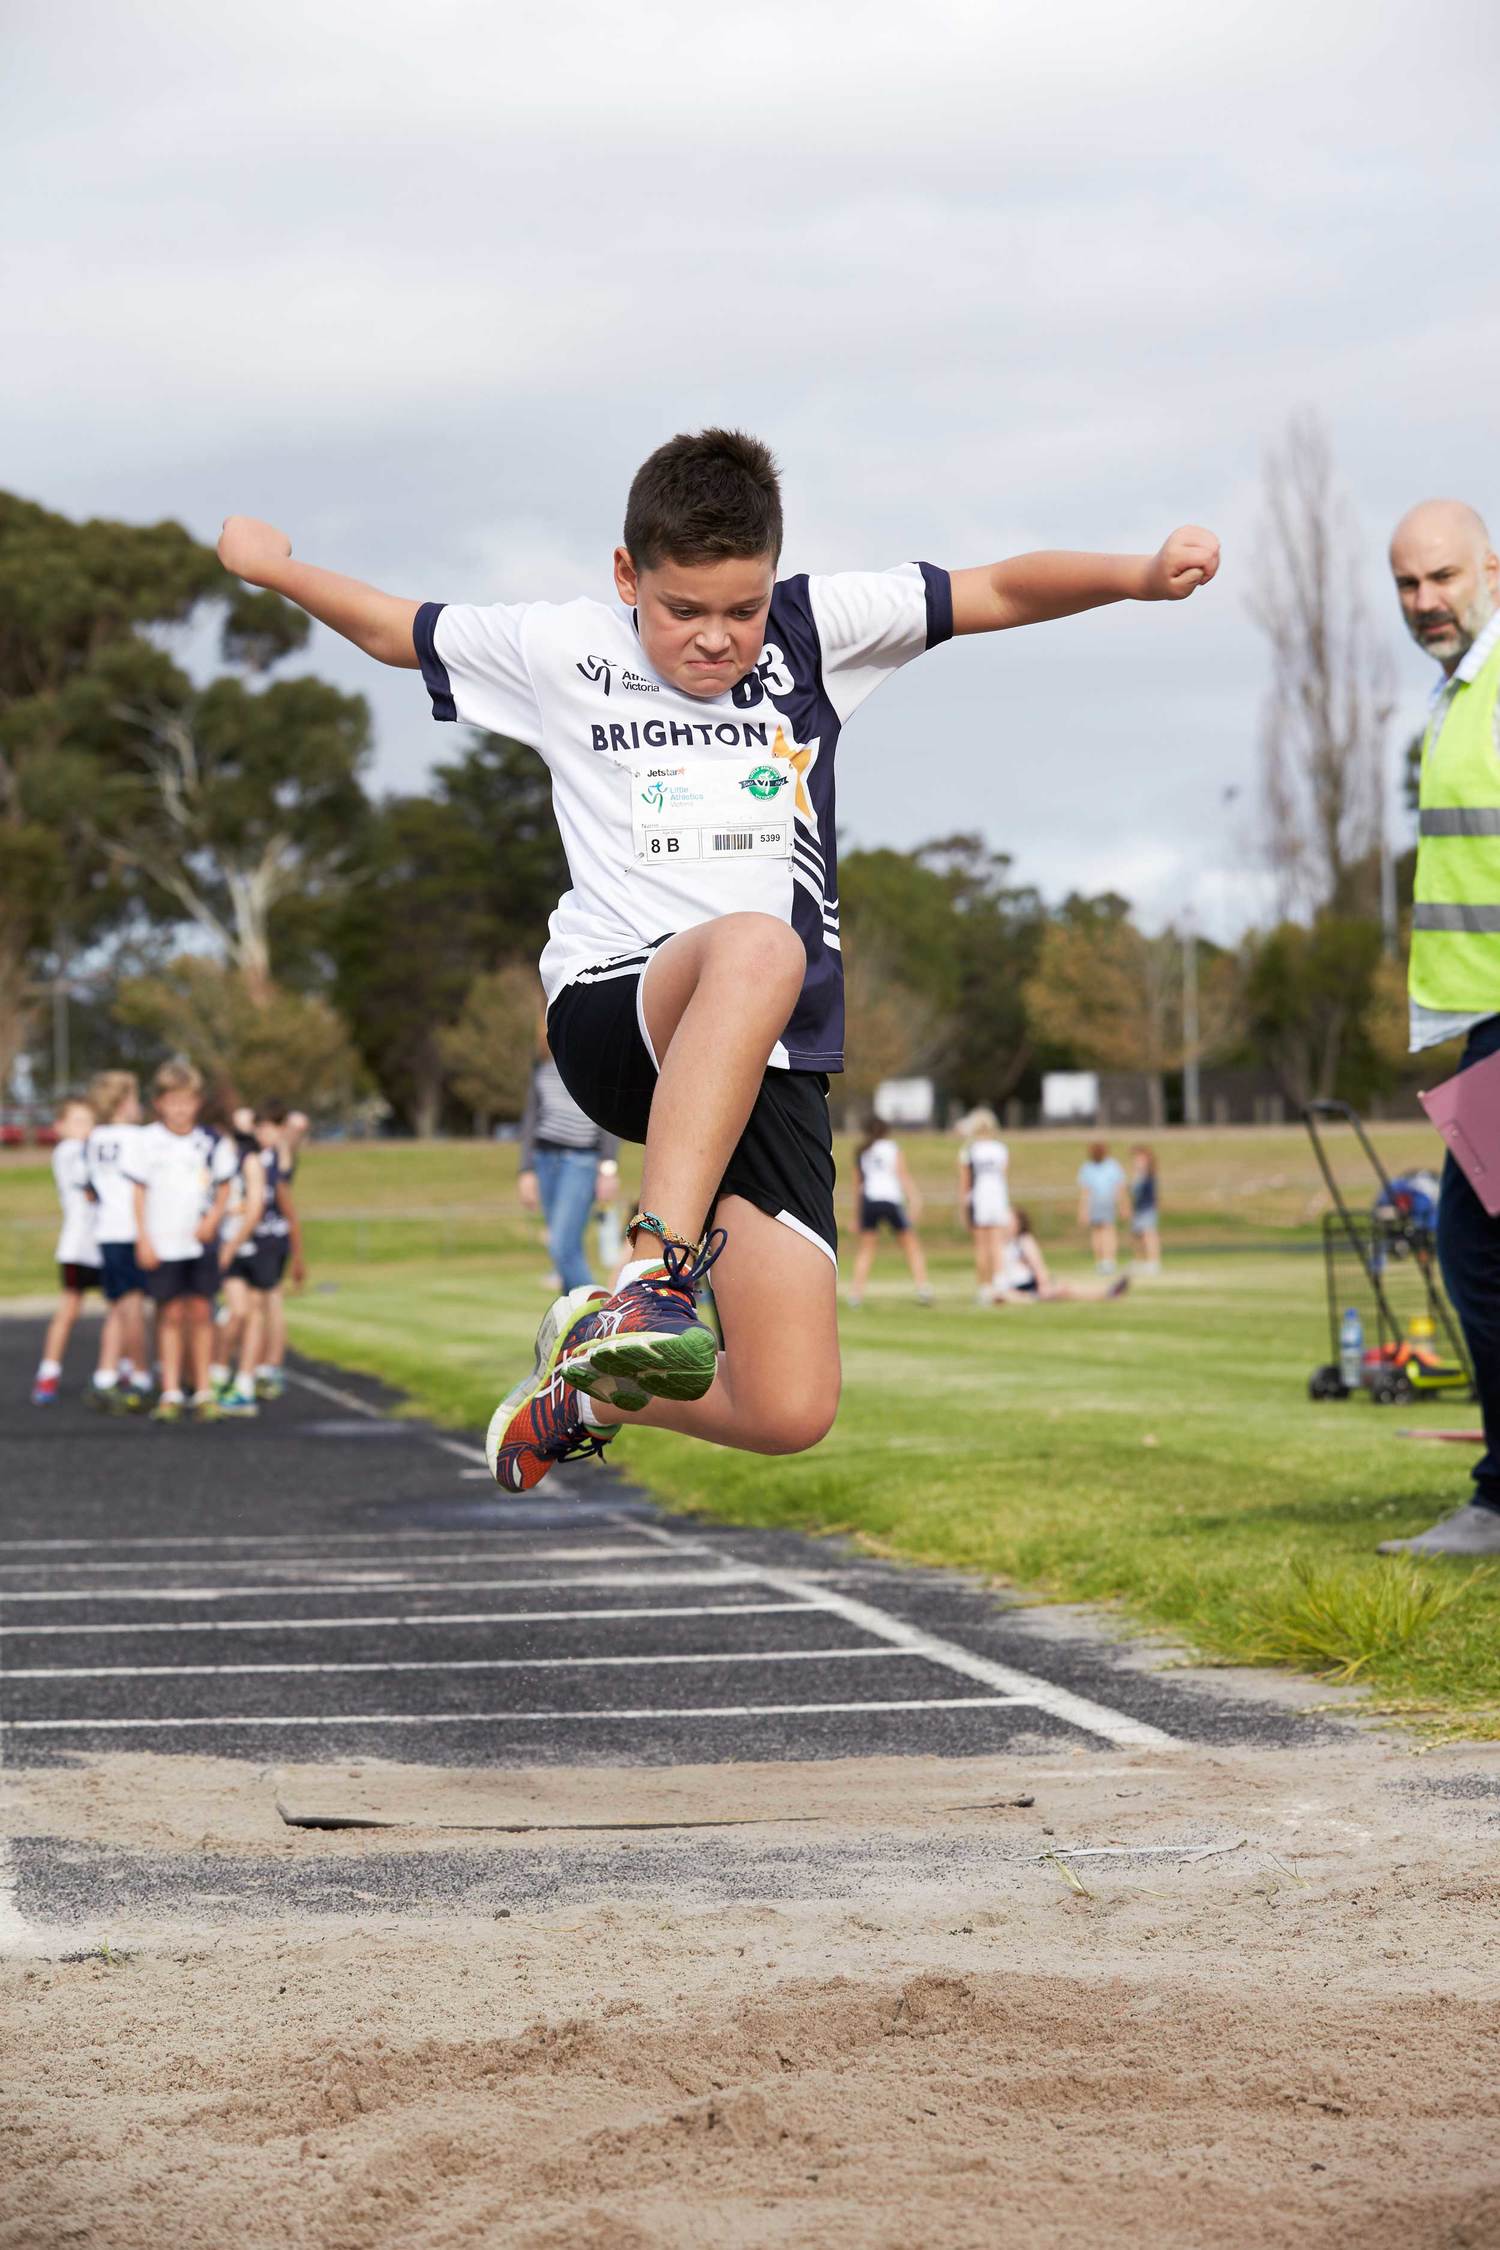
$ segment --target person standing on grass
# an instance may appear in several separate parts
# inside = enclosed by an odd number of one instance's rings
[[[921,1214],[920,1200],[901,1148],[879,1119],[871,1117],[856,1152],[858,1183],[856,1258],[848,1304],[855,1308],[861,1305],[878,1246],[879,1228],[888,1227],[900,1242],[919,1303],[925,1306],[934,1302],[923,1251],[915,1229]]]
[[[961,1194],[968,1218],[975,1261],[977,1303],[991,1304],[998,1279],[1002,1249],[1012,1218],[1009,1190],[1009,1152],[993,1110],[980,1106],[960,1120],[955,1130],[965,1137],[959,1155]]]
[[[1115,1273],[1118,1256],[1118,1224],[1129,1215],[1124,1170],[1101,1140],[1089,1145],[1087,1158],[1079,1171],[1079,1226],[1087,1229],[1096,1269],[1105,1276]]]
[[[189,1064],[170,1061],[157,1072],[152,1086],[157,1120],[141,1129],[127,1162],[126,1175],[134,1186],[138,1260],[158,1313],[158,1343],[162,1388],[152,1419],[167,1423],[181,1422],[188,1402],[199,1421],[214,1422],[222,1417],[210,1383],[213,1306],[220,1284],[218,1235],[240,1159],[232,1135],[216,1135],[198,1122],[202,1087],[201,1075]],[[191,1385],[190,1401],[184,1397],[184,1379]]]
[[[1218,540],[1194,526],[1172,532],[1154,557],[1047,552],[952,572],[933,565],[778,578],[783,519],[776,463],[766,446],[742,432],[711,428],[662,443],[633,478],[612,570],[615,601],[477,605],[410,601],[295,560],[285,533],[245,517],[227,519],[218,552],[228,572],[286,596],[380,661],[421,671],[436,719],[475,724],[532,743],[547,763],[571,884],[552,917],[542,967],[552,1051],[572,1098],[601,1126],[645,1145],[640,1207],[627,1227],[632,1253],[605,1303],[561,1295],[541,1322],[531,1368],[494,1411],[485,1446],[497,1483],[527,1491],[562,1460],[602,1451],[625,1419],[768,1455],[807,1450],[831,1427],[839,1396],[835,1182],[826,1075],[843,1067],[843,1020],[833,769],[843,727],[883,680],[957,634],[996,633],[1124,600],[1184,600],[1218,571]],[[699,1315],[697,1291],[713,1266],[725,1349]]]
[[[63,1102],[54,1117],[57,1135],[51,1158],[53,1176],[63,1216],[56,1251],[60,1290],[59,1301],[49,1323],[31,1392],[32,1405],[47,1406],[56,1400],[65,1353],[87,1291],[100,1285],[100,1263],[97,1245],[95,1208],[88,1180],[85,1145],[95,1117],[88,1102],[72,1096]]]
[[[115,1412],[138,1412],[150,1395],[151,1377],[146,1345],[144,1278],[137,1259],[134,1193],[126,1168],[142,1125],[137,1078],[131,1071],[108,1071],[98,1074],[90,1085],[90,1100],[96,1120],[85,1144],[86,1169],[95,1204],[96,1230],[106,1311],[94,1384],[96,1404]]]
[[[1130,1199],[1130,1230],[1134,1262],[1146,1274],[1158,1274],[1161,1267],[1161,1248],[1159,1222],[1159,1189],[1156,1163],[1153,1151],[1142,1143],[1131,1150]]]
[[[517,1188],[524,1209],[544,1215],[549,1249],[561,1289],[565,1293],[595,1285],[584,1238],[588,1220],[595,1206],[611,1204],[619,1189],[618,1137],[598,1128],[570,1096],[552,1057],[543,1020],[539,1032],[539,1054],[533,1067],[522,1117]]]
[[[1392,535],[1390,563],[1403,616],[1414,641],[1441,667],[1421,754],[1418,846],[1408,983],[1411,1049],[1415,1052],[1463,1037],[1462,1071],[1500,1050],[1500,561],[1481,516],[1465,502],[1435,499],[1409,510]],[[1500,1218],[1492,1218],[1450,1152],[1443,1168],[1437,1214],[1437,1248],[1443,1278],[1465,1335],[1483,1420],[1485,1448],[1474,1468],[1471,1500],[1416,1537],[1381,1542],[1381,1553],[1500,1556]]]

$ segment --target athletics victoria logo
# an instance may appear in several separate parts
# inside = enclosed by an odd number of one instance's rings
[[[585,679],[602,685],[606,697],[610,694],[612,683],[612,663],[610,659],[591,654],[578,662],[576,668]]]

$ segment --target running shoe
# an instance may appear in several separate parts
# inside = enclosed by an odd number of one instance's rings
[[[514,1493],[530,1490],[557,1462],[601,1454],[613,1431],[592,1429],[584,1421],[577,1389],[557,1376],[557,1360],[596,1305],[606,1302],[606,1292],[585,1286],[556,1299],[541,1323],[536,1340],[533,1368],[496,1408],[486,1435],[486,1459],[497,1484]]]
[[[181,1399],[161,1398],[151,1410],[150,1419],[156,1422],[168,1424],[178,1424],[184,1420],[184,1404]]]
[[[202,1423],[216,1423],[225,1417],[225,1409],[214,1395],[210,1392],[195,1396],[191,1402],[193,1416],[196,1421]]]
[[[220,1416],[231,1418],[252,1418],[258,1416],[260,1408],[254,1393],[248,1395],[241,1391],[232,1388],[217,1397],[216,1402]]]
[[[285,1389],[285,1376],[279,1369],[274,1371],[258,1374],[256,1378],[255,1387],[257,1398],[263,1401],[273,1401],[283,1397]]]
[[[555,1368],[564,1381],[599,1401],[629,1411],[638,1411],[654,1397],[687,1402],[703,1397],[716,1377],[719,1342],[714,1330],[699,1317],[697,1291],[725,1244],[722,1228],[698,1247],[670,1242],[663,1244],[663,1259],[591,1311],[568,1335]]]
[[[34,1382],[30,1396],[31,1402],[35,1407],[55,1403],[58,1393],[58,1377],[38,1377]]]

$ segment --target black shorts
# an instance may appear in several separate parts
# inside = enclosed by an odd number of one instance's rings
[[[166,1261],[144,1271],[145,1289],[154,1302],[161,1306],[188,1296],[211,1301],[218,1293],[220,1273],[217,1249],[209,1245],[194,1258]]]
[[[102,1264],[102,1284],[106,1301],[112,1305],[125,1296],[141,1292],[145,1286],[144,1274],[137,1261],[135,1244],[131,1242],[108,1242],[99,1244]]]
[[[743,1133],[730,1158],[713,1200],[737,1195],[818,1245],[836,1264],[835,1173],[826,1075],[768,1068]],[[639,1017],[638,998],[644,965],[615,969],[608,965],[563,988],[551,1005],[546,1023],[552,1055],[568,1092],[597,1127],[630,1141],[644,1144],[658,1072]]]
[[[272,1237],[255,1241],[236,1256],[227,1270],[227,1276],[242,1280],[255,1290],[267,1293],[279,1286],[287,1263],[290,1245],[286,1237]]]
[[[874,1200],[861,1196],[859,1210],[859,1226],[862,1231],[874,1232],[883,1224],[899,1235],[909,1230],[909,1220],[905,1208],[899,1204],[882,1200]]]
[[[99,1287],[101,1283],[101,1269],[97,1266],[72,1262],[58,1264],[59,1287],[65,1292],[79,1293]]]

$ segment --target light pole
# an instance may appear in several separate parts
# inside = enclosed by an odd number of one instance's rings
[[[1182,937],[1183,957],[1183,1095],[1184,1123],[1192,1127],[1201,1124],[1198,988],[1197,939],[1194,913],[1191,906],[1185,912]]]

